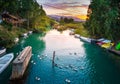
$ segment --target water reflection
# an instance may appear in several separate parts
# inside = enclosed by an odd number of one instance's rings
[[[52,30],[43,36],[39,34],[34,34],[29,36],[28,38],[24,39],[17,45],[10,50],[8,51],[10,52],[12,51],[16,53],[17,52],[26,46],[32,46],[33,52],[32,50],[33,54],[29,65],[28,71],[29,69],[27,77],[25,81],[25,84],[65,84],[66,82],[66,80],[71,82],[71,84],[119,84],[120,82],[120,72],[117,67],[116,67],[114,62],[112,62],[111,57],[111,55],[104,50],[99,47],[95,45],[92,45],[88,43],[83,42],[78,39],[74,38],[74,36],[70,36],[69,33],[70,31],[68,30],[61,33],[56,30]],[[57,64],[53,67],[52,68],[52,63],[53,51],[55,51],[55,64]],[[8,84],[3,82],[6,80],[5,79],[1,82],[4,84]],[[4,78],[9,78],[9,76],[4,76]],[[40,80],[37,79],[39,78]]]

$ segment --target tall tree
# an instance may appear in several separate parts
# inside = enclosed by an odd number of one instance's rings
[[[91,5],[90,3],[88,14],[88,18],[86,22],[85,26],[89,31],[91,34],[92,35],[98,37],[104,37],[115,40],[119,38],[116,37],[120,37],[120,33],[117,32],[120,32],[120,28],[117,28],[120,26],[119,22],[120,18],[119,20],[119,13],[120,15],[119,10],[120,12],[119,7],[119,5],[120,1],[118,0],[92,0]]]

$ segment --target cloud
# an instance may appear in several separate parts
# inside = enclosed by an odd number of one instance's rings
[[[43,5],[43,7],[48,15],[60,15],[63,16],[61,15],[66,16],[73,16],[79,18],[85,19],[86,18],[88,6],[90,2],[90,0],[63,0],[65,1],[62,0],[37,0],[40,4],[40,1],[42,1],[41,2]]]

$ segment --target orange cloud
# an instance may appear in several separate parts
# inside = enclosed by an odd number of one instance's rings
[[[85,15],[78,15],[75,17],[82,19],[82,20],[86,20],[87,16]]]

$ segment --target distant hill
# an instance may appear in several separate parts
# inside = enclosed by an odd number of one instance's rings
[[[86,20],[82,20],[76,17],[69,16],[65,16],[55,15],[48,15],[49,17],[56,20],[56,21],[60,21],[61,16],[62,17],[65,18],[65,17],[74,19],[74,21],[79,22],[84,22]]]

